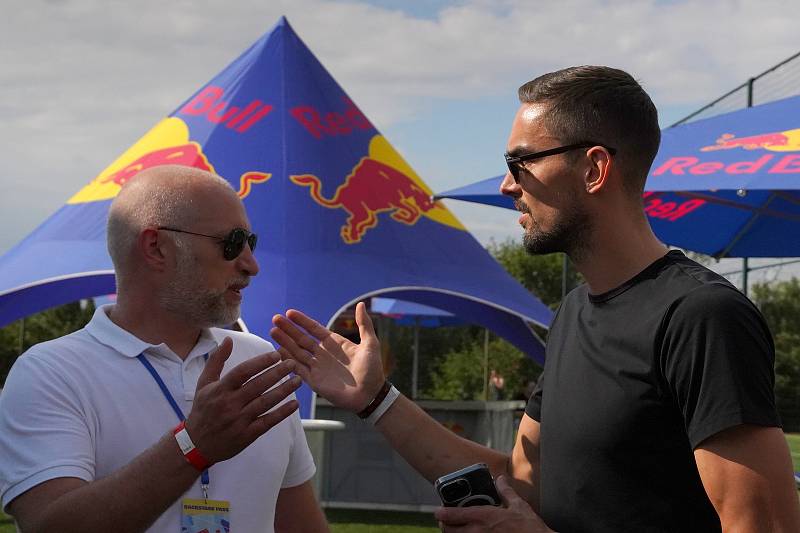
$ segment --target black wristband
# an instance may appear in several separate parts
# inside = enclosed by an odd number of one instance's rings
[[[366,419],[369,415],[373,413],[376,409],[386,397],[393,385],[387,380],[386,380],[376,396],[363,410],[357,413],[357,416],[362,419]]]

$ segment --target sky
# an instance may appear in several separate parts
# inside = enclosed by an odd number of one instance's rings
[[[647,89],[659,111],[661,125],[665,127],[799,50],[796,23],[800,18],[800,3],[795,0],[566,0],[549,2],[526,0],[348,0],[249,0],[225,1],[4,0],[0,28],[0,161],[0,254],[8,251],[145,133],[273,26],[284,14],[306,44],[379,130],[436,193],[504,172],[503,150],[517,104],[516,89],[521,84],[545,72],[580,64],[605,64],[627,70]],[[522,237],[515,211],[449,201],[445,202],[482,244]],[[787,268],[762,270],[750,275],[767,279],[786,273]],[[722,271],[732,271],[739,267],[724,265]]]

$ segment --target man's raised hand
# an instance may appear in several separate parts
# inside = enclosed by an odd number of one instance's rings
[[[281,346],[278,350],[283,360],[292,360],[297,363],[296,372],[320,395],[339,407],[357,412],[365,408],[381,388],[385,380],[381,358],[380,345],[367,312],[365,303],[357,303],[355,314],[360,336],[360,343],[356,344],[338,334],[332,332],[298,310],[288,310],[286,316],[278,315],[273,316],[274,328],[270,331],[272,338]]]
[[[281,361],[278,352],[270,352],[249,359],[230,370],[224,377],[220,377],[225,363],[231,353],[233,344],[230,338],[226,338],[210,356],[198,381],[193,408],[186,421],[186,428],[196,447],[204,457],[213,463],[235,456],[257,438],[286,418],[297,409],[298,403],[294,399],[281,403],[300,386],[300,379],[296,375],[273,388],[296,367],[294,361]]]

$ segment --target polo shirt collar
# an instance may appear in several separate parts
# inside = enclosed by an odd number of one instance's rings
[[[160,353],[166,350],[172,352],[163,344],[151,344],[140,339],[133,334],[114,323],[108,316],[108,312],[113,308],[114,304],[107,304],[97,308],[92,318],[84,329],[99,342],[111,348],[127,357],[133,358],[146,351]],[[197,343],[188,356],[186,361],[208,353],[218,347],[218,343],[208,328],[202,330]]]

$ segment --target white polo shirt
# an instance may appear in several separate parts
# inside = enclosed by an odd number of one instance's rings
[[[273,345],[254,335],[213,328],[203,332],[198,343],[183,361],[164,344],[152,345],[141,340],[112,322],[107,315],[109,305],[98,308],[89,324],[75,333],[32,347],[15,362],[0,396],[0,498],[4,510],[11,500],[44,481],[62,477],[76,477],[90,482],[107,476],[123,467],[176,426],[179,420],[154,379],[137,357],[141,352],[150,361],[186,416],[191,410],[196,384],[205,363],[204,355],[213,350],[227,335],[233,339],[233,351],[224,368],[223,374],[238,364],[256,355],[274,350]],[[315,469],[298,414],[294,413],[234,457],[210,467],[209,499],[230,501],[232,531],[274,532],[275,505],[280,488],[296,486],[310,479]],[[199,480],[162,515],[148,531],[173,533],[180,530],[180,502],[182,498],[202,498]]]

